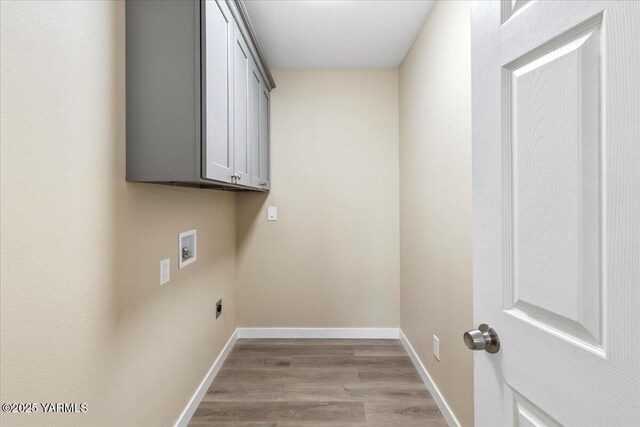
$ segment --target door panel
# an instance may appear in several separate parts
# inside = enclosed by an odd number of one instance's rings
[[[505,131],[505,160],[508,164],[507,200],[511,221],[505,221],[506,233],[511,234],[512,248],[507,256],[505,269],[512,270],[512,276],[508,278],[505,291],[510,298],[505,309],[517,311],[520,316],[527,316],[565,333],[570,337],[583,340],[601,348],[600,240],[600,140],[599,87],[600,27],[598,22],[583,32],[555,44],[549,49],[539,48],[527,53],[526,59],[504,68],[503,79]]]
[[[493,325],[501,339],[500,353],[475,353],[475,416],[477,425],[567,425],[634,426],[640,424],[640,340],[634,339],[640,326],[640,155],[640,3],[620,1],[506,2],[473,3],[472,8],[474,227],[474,321]]]
[[[238,177],[237,184],[250,186],[250,168],[249,127],[249,108],[250,56],[248,48],[240,31],[235,24],[235,33],[233,47],[233,65],[234,121],[234,145],[234,161],[233,168]]]
[[[202,178],[230,182],[233,171],[233,139],[231,126],[232,100],[231,94],[232,84],[232,51],[234,32],[234,22],[230,11],[224,1],[216,1],[210,0],[202,3],[202,9],[204,20],[202,41],[203,45],[202,71],[203,75],[203,116],[202,139],[204,146],[202,163],[203,167]]]
[[[508,400],[506,410],[507,410],[508,418],[514,426],[525,427],[561,427],[561,424],[549,417],[545,412],[518,393],[507,386],[505,388],[505,394]]]
[[[263,83],[260,92],[260,178],[261,188],[266,189],[270,189],[270,172],[269,168],[270,160],[270,95]]]
[[[249,128],[251,171],[251,186],[255,188],[260,188],[260,110],[260,103],[262,79],[255,63],[251,57],[251,65],[249,95],[249,110],[250,114],[249,119],[250,124]]]

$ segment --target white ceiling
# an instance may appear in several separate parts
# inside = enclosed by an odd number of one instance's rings
[[[436,0],[245,0],[245,4],[269,66],[274,69],[327,68],[353,68],[398,67],[414,41]]]

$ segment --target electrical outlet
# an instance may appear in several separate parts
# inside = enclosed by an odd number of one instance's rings
[[[439,338],[435,335],[433,335],[433,354],[435,358],[439,361],[440,359],[439,342]]]
[[[222,299],[220,299],[216,304],[216,320],[222,313]]]
[[[160,285],[167,284],[170,280],[170,258],[167,258],[160,261]]]

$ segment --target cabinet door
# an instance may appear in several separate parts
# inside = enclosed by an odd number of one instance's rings
[[[235,29],[233,48],[233,102],[234,106],[233,123],[234,123],[233,130],[234,135],[233,140],[233,168],[237,177],[236,183],[248,186],[250,185],[250,158],[249,135],[249,98],[250,56],[248,48],[244,39],[236,24]]]
[[[202,86],[202,110],[202,155],[202,178],[227,182],[232,182],[234,151],[232,129],[230,125],[232,114],[232,69],[234,29],[234,21],[230,11],[224,1],[217,1],[209,0],[202,3],[203,28],[202,35]]]
[[[262,78],[252,57],[250,59],[251,70],[249,78],[249,140],[251,167],[250,186],[256,188],[261,188],[260,163],[261,159],[260,154],[260,103],[262,88]]]
[[[263,83],[260,88],[260,104],[259,108],[260,112],[260,126],[259,151],[260,159],[259,163],[260,167],[259,184],[260,188],[266,189],[270,189],[270,94]]]

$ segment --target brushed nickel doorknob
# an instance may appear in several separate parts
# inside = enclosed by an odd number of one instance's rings
[[[478,329],[470,330],[464,333],[463,337],[465,345],[470,349],[476,351],[486,350],[489,353],[494,354],[498,352],[500,348],[500,343],[499,338],[495,330],[490,326],[486,324],[481,324]]]

